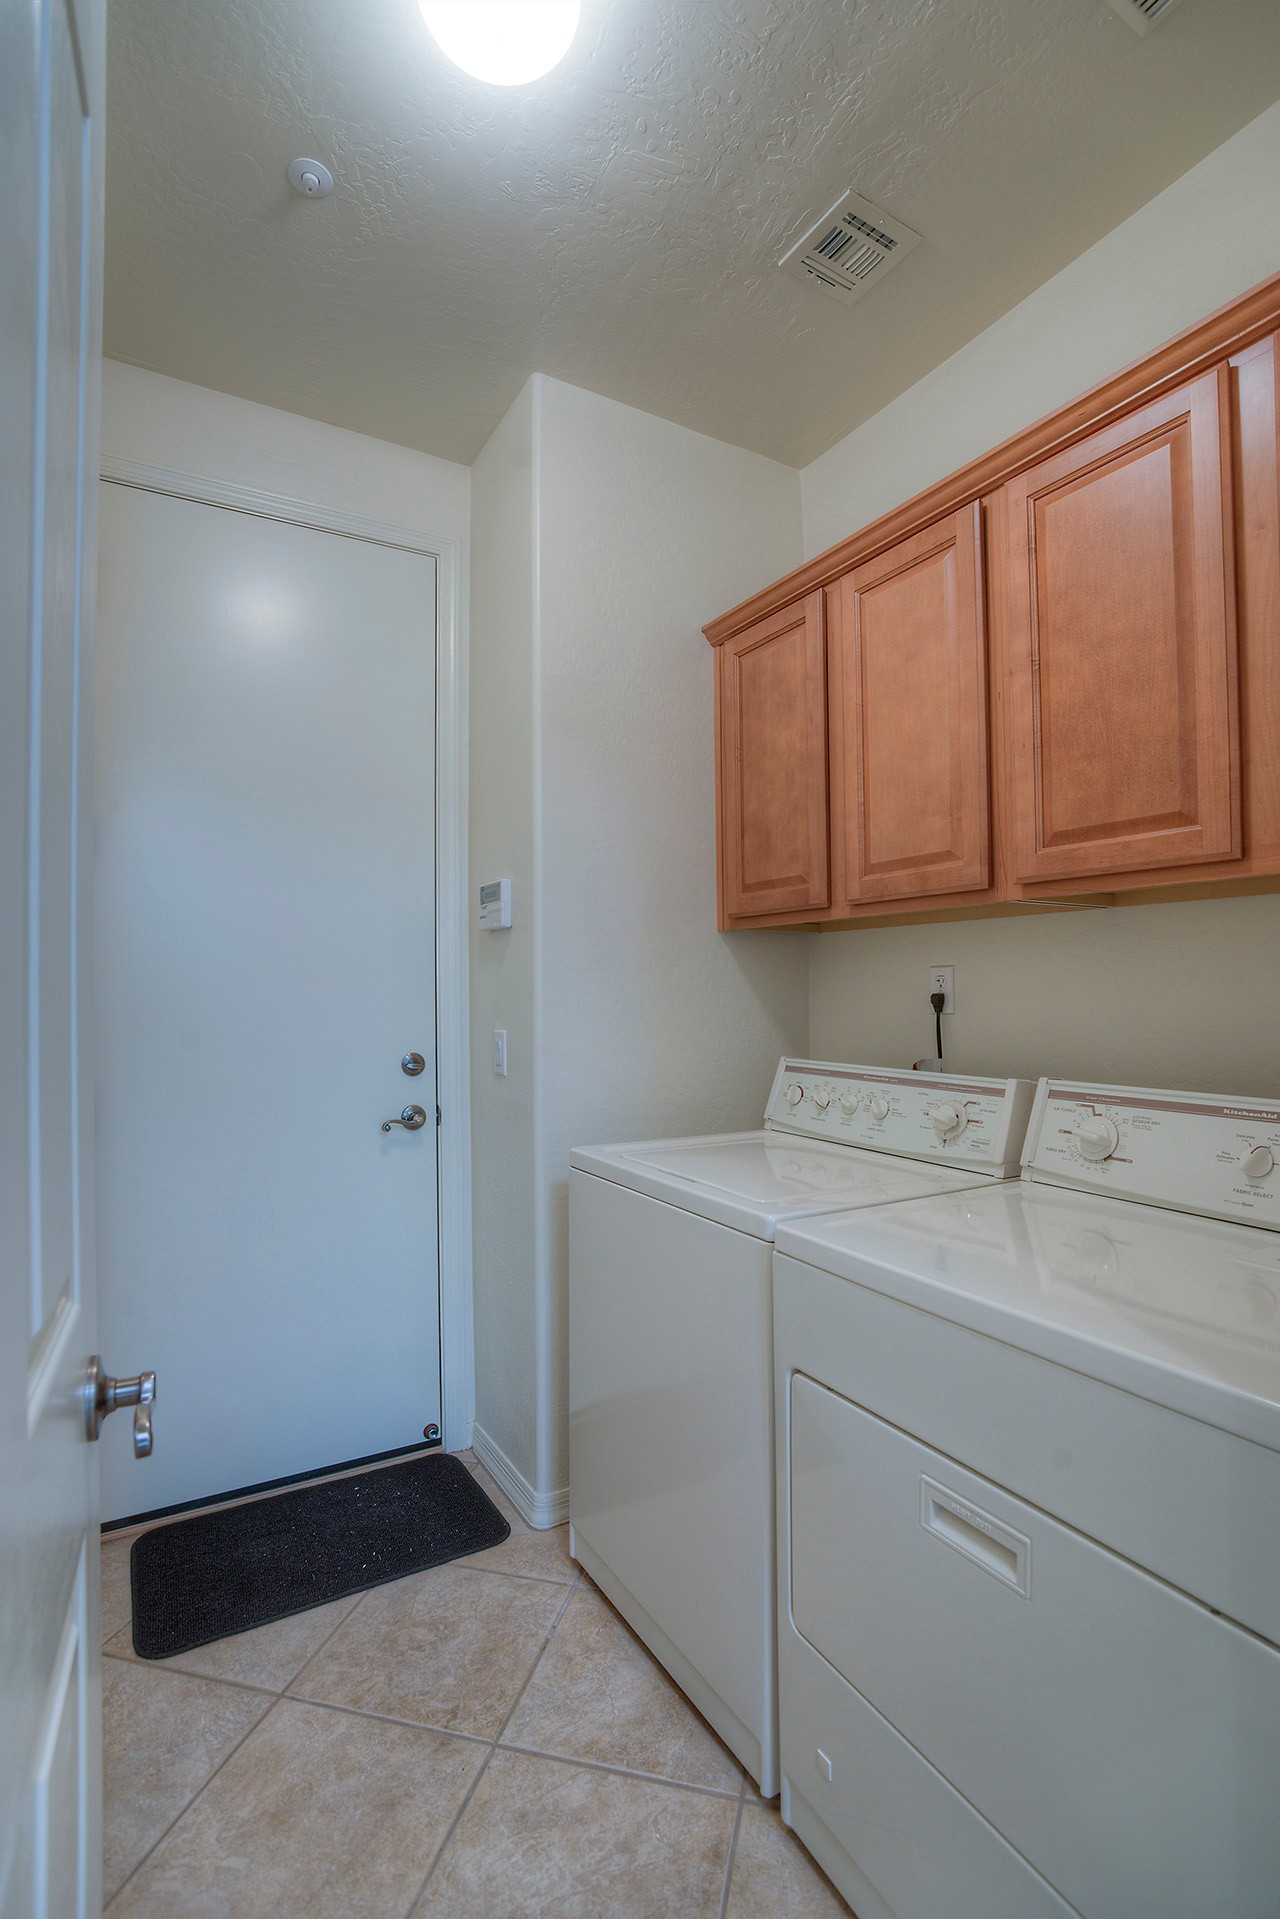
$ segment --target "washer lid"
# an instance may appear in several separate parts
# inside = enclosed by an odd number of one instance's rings
[[[573,1166],[761,1238],[772,1239],[778,1220],[844,1208],[865,1208],[971,1187],[977,1176],[873,1151],[822,1145],[772,1132],[753,1133],[580,1149],[571,1156]]]
[[[851,1224],[837,1217],[782,1226],[777,1251],[1280,1451],[1280,1237],[1270,1232],[1146,1205],[1029,1183],[1007,1183],[882,1211]]]

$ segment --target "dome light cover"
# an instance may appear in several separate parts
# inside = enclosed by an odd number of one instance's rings
[[[566,54],[580,25],[581,0],[420,0],[421,13],[434,40],[453,63],[474,78],[499,86],[517,86],[539,79],[554,68]]]

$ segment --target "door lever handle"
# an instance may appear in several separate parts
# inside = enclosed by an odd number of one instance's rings
[[[389,1133],[393,1126],[398,1125],[409,1131],[419,1130],[426,1124],[427,1116],[425,1109],[419,1105],[413,1104],[405,1106],[398,1118],[382,1122],[381,1130],[385,1133]]]
[[[148,1458],[153,1450],[151,1407],[156,1395],[156,1374],[148,1371],[130,1379],[115,1379],[104,1373],[99,1355],[94,1355],[87,1364],[84,1393],[86,1436],[90,1441],[98,1440],[103,1420],[120,1406],[135,1406],[133,1441],[135,1457]]]

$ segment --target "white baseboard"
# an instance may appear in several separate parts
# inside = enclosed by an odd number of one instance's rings
[[[472,1446],[477,1456],[531,1527],[542,1531],[566,1522],[569,1514],[569,1490],[567,1485],[548,1494],[539,1494],[477,1422],[472,1428]]]

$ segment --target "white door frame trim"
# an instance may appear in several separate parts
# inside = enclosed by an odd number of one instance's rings
[[[442,1437],[446,1451],[470,1447],[474,1420],[469,1032],[469,956],[467,828],[467,649],[465,548],[461,540],[443,540],[423,530],[368,519],[312,501],[274,494],[207,476],[104,456],[99,466],[102,480],[429,556],[436,561],[436,1020],[438,1095],[442,1122],[437,1130]]]

